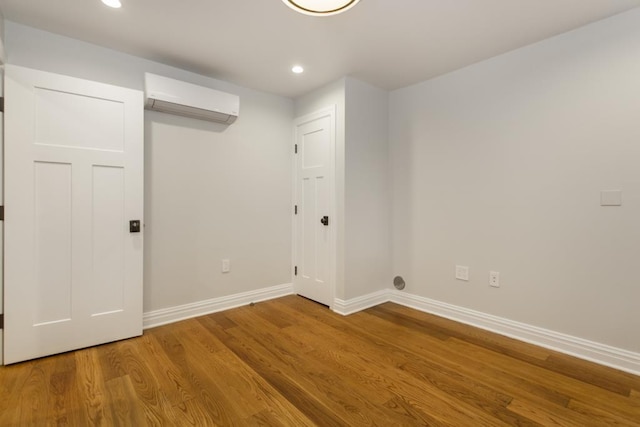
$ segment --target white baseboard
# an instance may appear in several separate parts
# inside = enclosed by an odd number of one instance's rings
[[[338,298],[334,299],[334,304],[332,308],[336,313],[346,316],[363,310],[389,301],[389,290],[383,290],[373,293],[346,301]]]
[[[536,345],[623,371],[636,375],[640,375],[640,353],[633,352],[580,338],[491,315],[419,296],[395,290],[386,290],[377,292],[347,301],[335,300],[335,311],[341,314],[346,315],[386,302],[393,302],[401,305],[473,326]]]
[[[143,328],[146,329],[191,318],[226,310],[255,302],[263,301],[293,294],[293,284],[284,284],[266,288],[197,302],[174,307],[151,311],[143,314]]]

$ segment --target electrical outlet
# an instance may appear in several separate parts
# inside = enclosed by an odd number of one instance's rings
[[[500,272],[490,271],[489,276],[489,286],[499,288],[500,286]]]
[[[468,281],[469,281],[469,268],[468,266],[464,266],[456,265],[455,274],[455,278],[459,280]]]
[[[223,259],[222,262],[222,273],[229,273],[230,271],[230,260],[228,259]]]

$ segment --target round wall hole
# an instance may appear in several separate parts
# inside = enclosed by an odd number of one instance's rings
[[[404,280],[401,276],[396,276],[393,281],[394,287],[399,290],[403,290],[404,289],[406,284]]]

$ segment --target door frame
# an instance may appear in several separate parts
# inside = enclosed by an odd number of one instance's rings
[[[0,316],[4,316],[4,220],[0,220]],[[0,112],[0,205],[4,207],[4,112]],[[3,55],[0,55],[0,66],[3,66],[0,70],[0,97],[4,97],[4,66]],[[4,365],[4,325],[0,329],[0,366]],[[0,40],[0,47],[2,47],[2,43]]]
[[[328,214],[331,219],[329,230],[329,274],[330,302],[329,309],[333,310],[335,305],[337,274],[337,233],[339,221],[336,214],[337,210],[336,189],[336,128],[337,106],[334,104],[308,114],[295,118],[293,122],[291,154],[292,168],[292,206],[291,210],[292,226],[292,254],[291,277],[294,293],[297,293],[296,284],[296,278],[294,270],[297,263],[298,250],[297,245],[297,216],[293,207],[300,204],[297,198],[297,154],[295,148],[297,141],[297,131],[299,126],[328,116],[330,120],[330,141],[329,156],[330,164],[329,182],[330,194],[327,208]]]

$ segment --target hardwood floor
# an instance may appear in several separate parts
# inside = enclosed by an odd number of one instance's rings
[[[0,426],[113,426],[201,426],[226,425],[251,426],[393,426],[432,425],[469,426],[533,425],[590,426],[640,426],[640,378],[390,303],[345,318],[301,297],[291,296],[147,330],[143,337],[0,368]]]

